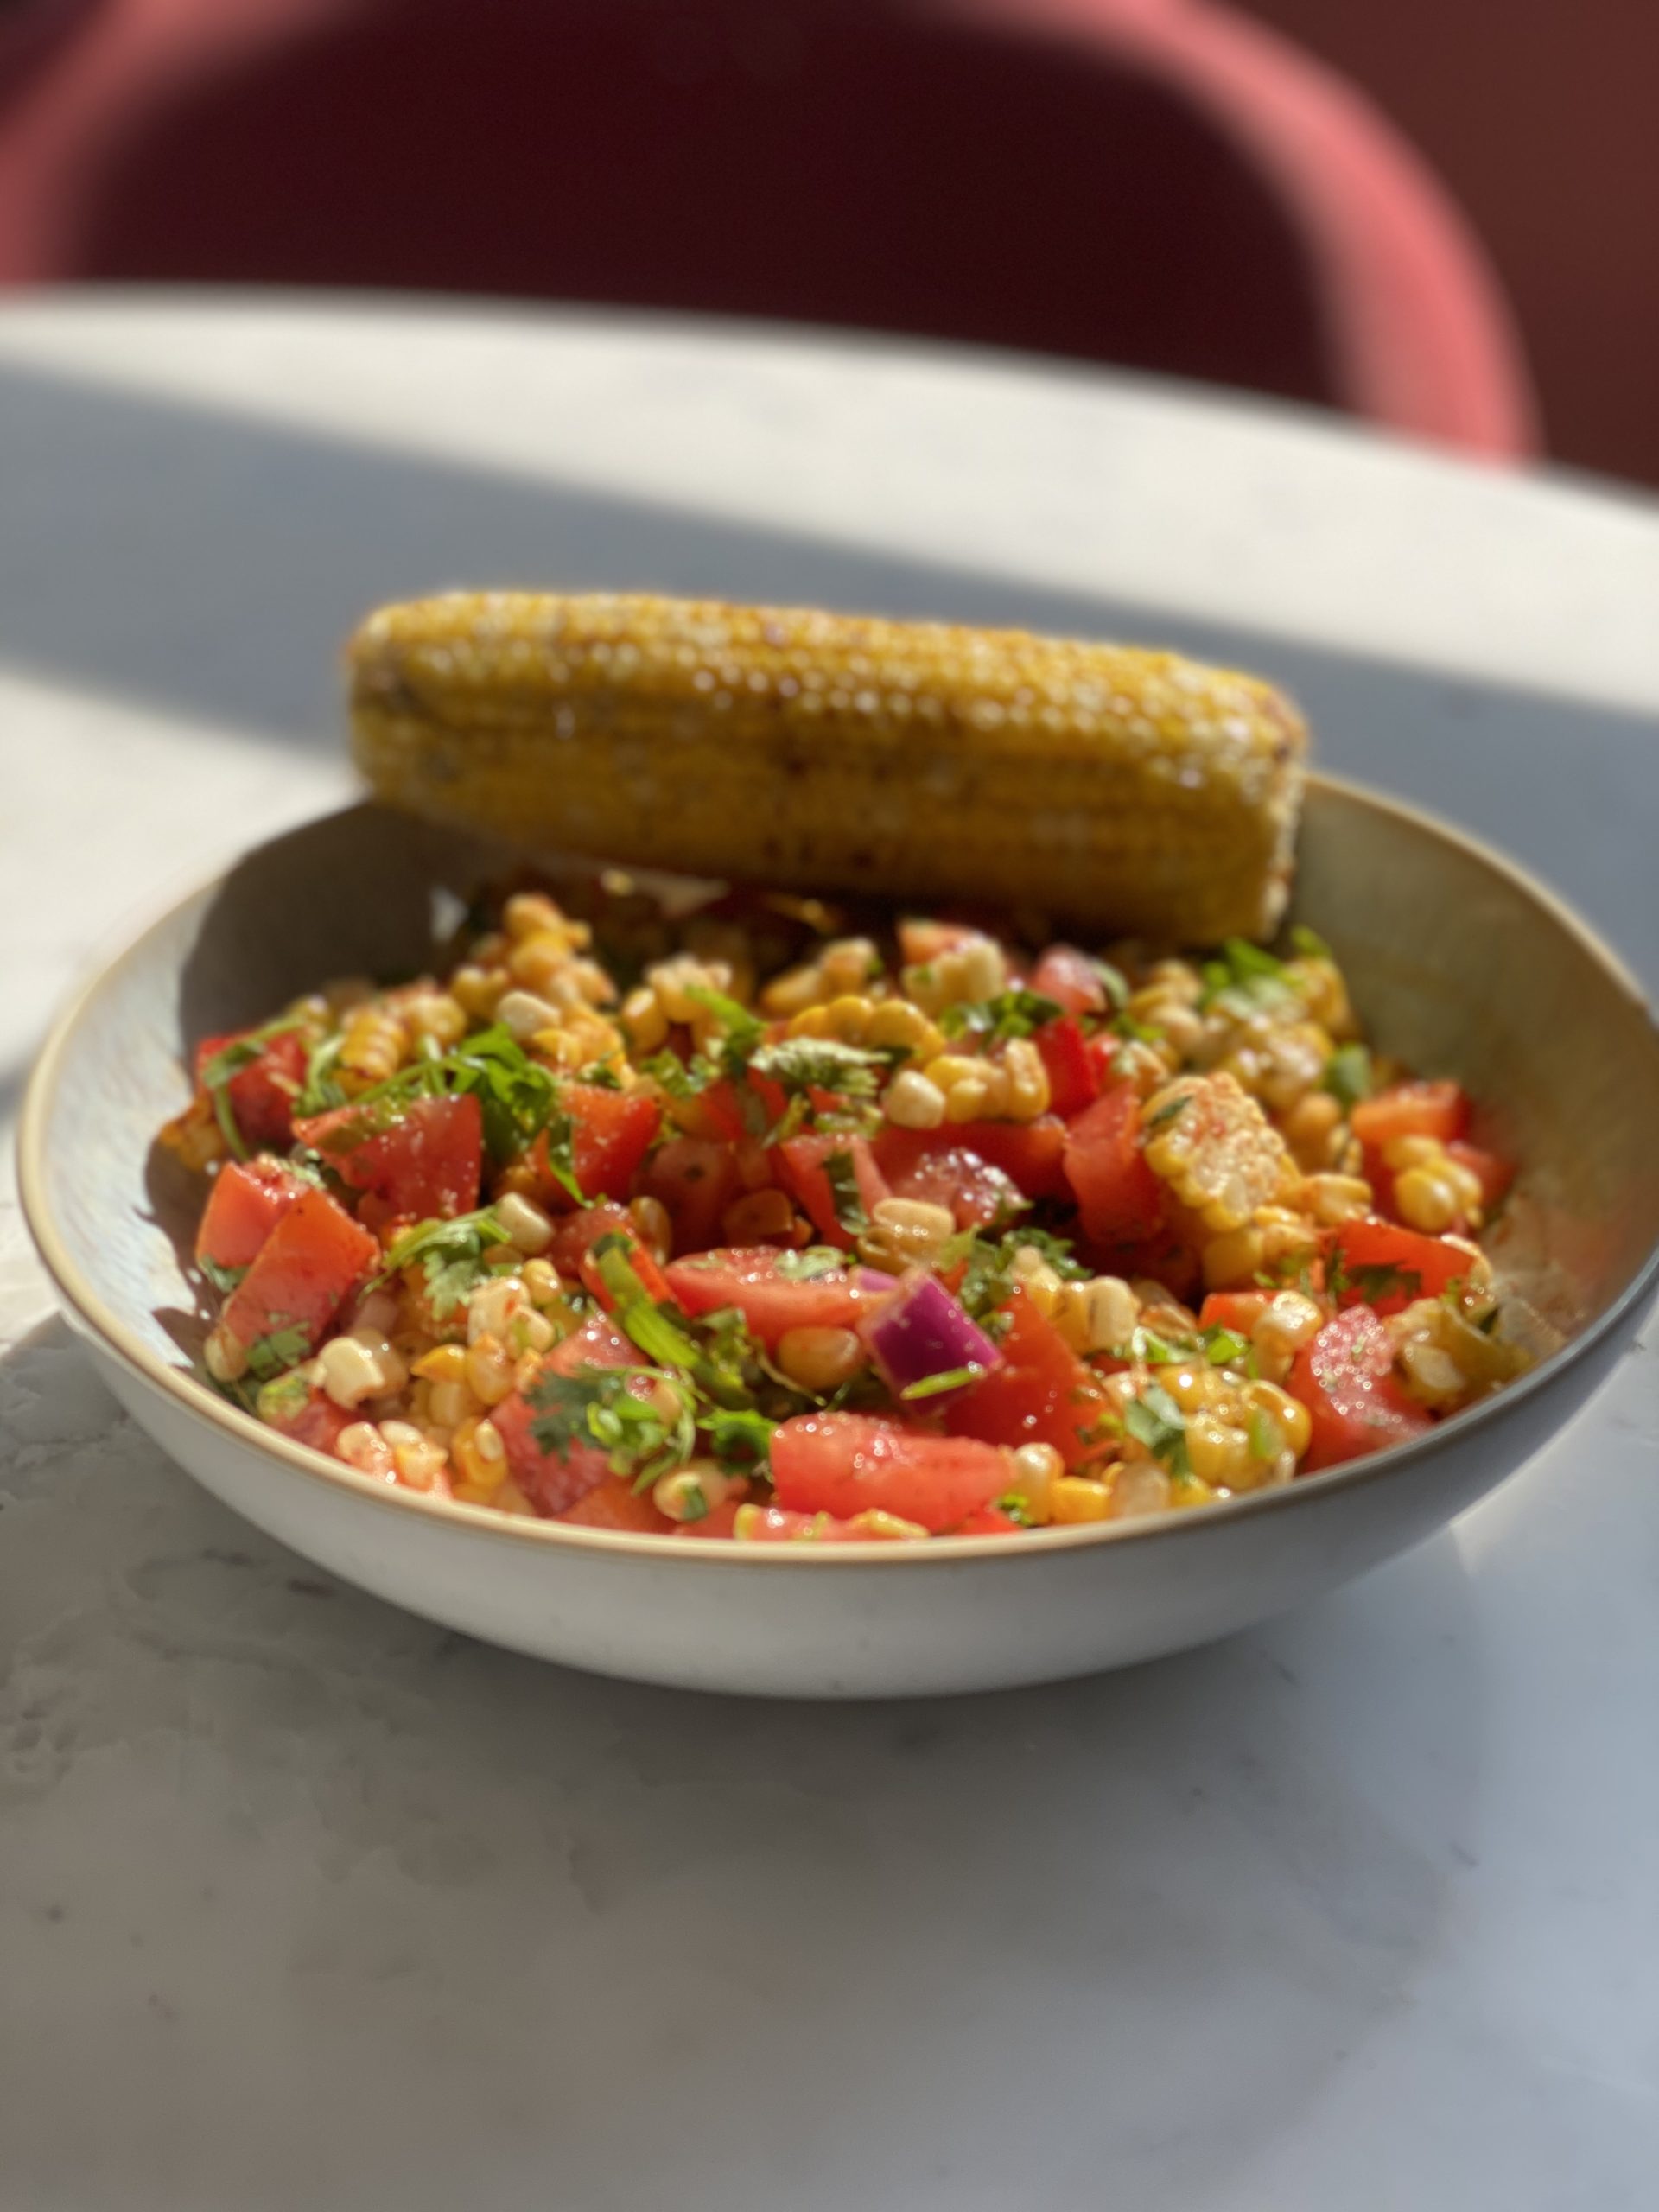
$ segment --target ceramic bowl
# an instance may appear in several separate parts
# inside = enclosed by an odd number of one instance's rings
[[[1541,1357],[1527,1377],[1414,1443],[1250,1498],[1145,1521],[910,1546],[756,1548],[632,1536],[509,1518],[383,1486],[262,1427],[193,1377],[203,1323],[185,1259],[201,1192],[152,1142],[188,1096],[187,1048],[202,1035],[247,1024],[331,975],[410,971],[502,855],[370,805],[334,815],[267,844],[175,906],[105,967],[60,1017],[27,1096],[19,1147],[25,1211],[67,1313],[120,1402],[184,1468],[240,1515],[346,1580],[458,1630],[543,1657],[648,1681],[787,1696],[932,1694],[1029,1683],[1142,1660],[1223,1636],[1311,1598],[1430,1535],[1525,1461],[1589,1397],[1630,1339],[1659,1279],[1659,1038],[1636,983],[1580,920],[1505,861],[1444,826],[1356,789],[1316,779],[1309,792],[1295,912],[1333,944],[1376,1043],[1425,1070],[1456,1076],[1491,1107],[1500,1139],[1525,1167],[1491,1248]]]

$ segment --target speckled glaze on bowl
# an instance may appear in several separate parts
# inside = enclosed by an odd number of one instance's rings
[[[752,1548],[627,1535],[508,1518],[386,1487],[260,1427],[193,1378],[203,1322],[183,1262],[201,1192],[152,1146],[156,1129],[188,1096],[185,1048],[203,1035],[250,1022],[332,975],[414,969],[466,894],[502,864],[500,851],[367,805],[348,810],[274,841],[178,904],[106,966],[60,1017],[32,1077],[19,1141],[24,1209],[65,1309],[121,1403],[202,1484],[261,1528],[346,1580],[448,1625],[528,1653],[646,1681],[760,1694],[823,1697],[951,1692],[1029,1683],[1135,1662],[1224,1636],[1322,1592],[1427,1536],[1522,1464],[1598,1387],[1630,1338],[1659,1281],[1659,1036],[1634,981],[1576,918],[1499,857],[1423,817],[1344,785],[1314,779],[1303,834],[1295,912],[1332,943],[1376,1042],[1424,1069],[1455,1075],[1494,1108],[1501,1138],[1526,1165],[1493,1249],[1542,1357],[1527,1378],[1417,1442],[1255,1497],[1141,1522],[909,1546]]]

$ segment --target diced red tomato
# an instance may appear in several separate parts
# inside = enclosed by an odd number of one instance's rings
[[[739,1309],[753,1334],[769,1347],[792,1328],[853,1328],[871,1309],[874,1300],[891,1294],[861,1286],[856,1270],[844,1269],[797,1280],[783,1271],[789,1257],[772,1247],[721,1248],[699,1257],[674,1261],[665,1271],[671,1294],[685,1313],[694,1317],[728,1308]]]
[[[1204,1329],[1219,1327],[1248,1338],[1271,1300],[1272,1293],[1265,1291],[1212,1292],[1206,1295],[1198,1313],[1199,1326]]]
[[[1306,1407],[1312,1423],[1311,1446],[1302,1464],[1305,1471],[1314,1471],[1412,1439],[1432,1426],[1430,1414],[1408,1396],[1392,1373],[1392,1345],[1381,1319],[1368,1306],[1357,1306],[1338,1316],[1296,1357],[1288,1382],[1289,1390]]]
[[[656,1198],[667,1210],[672,1227],[672,1249],[678,1255],[704,1251],[719,1241],[721,1216],[739,1193],[741,1180],[732,1147],[716,1141],[682,1136],[669,1139],[652,1156],[640,1179],[640,1192]]]
[[[272,1159],[262,1156],[246,1163],[227,1161],[214,1178],[196,1239],[196,1255],[222,1268],[237,1268],[251,1265],[276,1221],[313,1185]]]
[[[552,1241],[545,1256],[567,1277],[579,1275],[582,1259],[591,1246],[607,1234],[633,1235],[635,1226],[625,1205],[602,1200],[554,1219]]]
[[[1485,1148],[1461,1140],[1452,1140],[1445,1147],[1451,1159],[1473,1173],[1481,1184],[1483,1208],[1489,1211],[1499,1204],[1514,1181],[1515,1166],[1509,1160]]]
[[[283,1148],[293,1140],[293,1103],[304,1081],[308,1054],[302,1032],[291,1030],[278,1033],[262,1043],[258,1056],[232,1075],[224,1087],[239,1135],[250,1148]],[[195,1077],[200,1084],[204,1069],[217,1053],[253,1033],[244,1031],[207,1038],[196,1047]]]
[[[467,1213],[478,1206],[482,1168],[482,1116],[478,1097],[469,1093],[415,1098],[388,1119],[382,1107],[347,1105],[297,1121],[295,1134],[321,1154],[349,1186],[380,1199],[391,1216],[418,1221]]]
[[[580,1498],[553,1517],[569,1524],[648,1535],[675,1534],[677,1525],[657,1509],[649,1492],[638,1492],[628,1478],[607,1473]]]
[[[1052,1110],[1063,1120],[1069,1121],[1089,1107],[1099,1094],[1102,1084],[1076,1017],[1070,1014],[1038,1029],[1033,1038],[1049,1078]]]
[[[872,1142],[875,1160],[896,1195],[951,1205],[961,1227],[988,1223],[1007,1212],[1007,1188],[995,1177],[1006,1177],[1018,1192],[1029,1198],[1065,1196],[1066,1186],[1062,1167],[1067,1132],[1057,1116],[1045,1115],[1028,1123],[970,1122],[921,1132],[887,1125]],[[982,1173],[985,1166],[996,1172],[989,1178]]]
[[[563,1514],[610,1476],[607,1452],[594,1442],[574,1440],[566,1458],[543,1451],[531,1432],[539,1414],[521,1391],[515,1391],[493,1408],[490,1417],[504,1443],[509,1473],[537,1511],[550,1517]],[[542,1363],[540,1373],[573,1375],[586,1366],[620,1367],[635,1364],[640,1357],[631,1344],[605,1319],[595,1315],[552,1351]]]
[[[225,1306],[220,1324],[242,1346],[250,1346],[262,1338],[298,1329],[304,1339],[304,1349],[295,1353],[296,1361],[315,1349],[328,1325],[356,1285],[380,1262],[381,1250],[377,1240],[327,1193],[313,1186],[276,1221],[249,1270]]]
[[[1444,1080],[1403,1082],[1354,1105],[1350,1117],[1353,1134],[1365,1145],[1381,1147],[1397,1137],[1425,1135],[1446,1143],[1465,1135],[1470,1116],[1470,1103],[1465,1093],[1456,1082]]]
[[[1049,946],[1042,954],[1031,977],[1031,989],[1058,1002],[1069,1014],[1101,1014],[1107,1009],[1107,994],[1096,963],[1087,953],[1071,944],[1058,944]]]
[[[1025,1295],[1016,1288],[1008,1302],[1009,1325],[1001,1343],[1004,1363],[949,1401],[943,1412],[952,1433],[1013,1448],[1034,1441],[1050,1444],[1071,1467],[1099,1453],[1099,1444],[1090,1434],[1112,1408],[1096,1377]]]
[[[1016,1534],[1020,1533],[1022,1524],[995,1506],[982,1508],[969,1515],[950,1533],[961,1535],[987,1535]]]
[[[791,1138],[777,1147],[783,1179],[825,1243],[849,1250],[855,1239],[837,1219],[836,1198],[824,1163],[836,1154],[848,1154],[860,1202],[867,1217],[892,1193],[865,1138],[856,1135],[813,1134]]]
[[[1347,1280],[1337,1295],[1339,1306],[1351,1306],[1363,1303],[1384,1317],[1395,1313],[1419,1297],[1437,1296],[1453,1281],[1469,1273],[1470,1253],[1442,1239],[1378,1219],[1367,1218],[1344,1223],[1332,1236],[1332,1253]]]
[[[331,1455],[341,1433],[359,1416],[340,1407],[323,1392],[315,1389],[291,1410],[276,1406],[261,1414],[267,1423],[296,1441]]]
[[[1077,1203],[1082,1230],[1089,1240],[1107,1243],[1129,1243],[1150,1236],[1159,1225],[1164,1210],[1164,1187],[1147,1163],[1141,1147],[1141,1116],[1139,1097],[1128,1082],[1112,1085],[1066,1129],[1064,1169]]]
[[[662,1114],[656,1098],[644,1091],[624,1092],[597,1085],[568,1083],[560,1088],[559,1105],[573,1122],[571,1158],[575,1180],[587,1200],[626,1198],[630,1193],[634,1174],[656,1135]],[[537,1138],[530,1156],[542,1179],[543,1202],[561,1210],[574,1204],[549,1167],[546,1132]]]
[[[1001,1451],[970,1438],[934,1436],[862,1414],[824,1414],[794,1417],[773,1432],[770,1456],[776,1497],[784,1510],[804,1513],[825,1512],[844,1520],[868,1510],[887,1511],[938,1533],[952,1528],[1001,1493],[1009,1481],[1008,1462]]]

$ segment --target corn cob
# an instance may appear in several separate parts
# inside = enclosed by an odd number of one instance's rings
[[[1270,932],[1287,898],[1306,737],[1295,709],[1265,682],[1160,653],[987,631],[657,597],[504,594],[450,595],[384,608],[364,623],[348,648],[356,760],[379,797],[419,813],[536,844],[684,873],[926,901],[967,899],[1032,908],[1099,928],[1194,943]]]

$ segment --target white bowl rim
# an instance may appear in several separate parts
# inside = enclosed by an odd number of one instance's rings
[[[1393,1475],[1442,1451],[1550,1387],[1555,1377],[1641,1309],[1659,1287],[1659,1241],[1611,1305],[1579,1335],[1514,1382],[1414,1440],[1265,1491],[1128,1520],[1055,1526],[1005,1535],[944,1536],[921,1542],[747,1544],[598,1529],[503,1512],[377,1482],[326,1453],[280,1434],[159,1356],[82,1276],[57,1230],[47,1198],[48,1117],[62,1058],[90,1001],[142,953],[181,908],[213,892],[246,853],[170,895],[88,972],[58,1014],[37,1056],[23,1096],[17,1135],[18,1182],[25,1222],[60,1300],[120,1364],[200,1421],[261,1451],[310,1480],[494,1542],[549,1544],[617,1561],[650,1558],[703,1567],[811,1571],[868,1566],[946,1566],[992,1558],[1052,1557],[1056,1551],[1164,1541],[1320,1498]],[[1308,785],[1389,815],[1454,847],[1546,911],[1659,1034],[1645,991],[1622,958],[1554,892],[1491,845],[1431,813],[1347,779],[1310,771]],[[334,816],[321,816],[276,835],[289,837]]]

